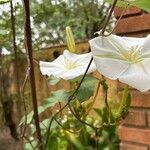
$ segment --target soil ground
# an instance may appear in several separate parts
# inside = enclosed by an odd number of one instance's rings
[[[21,143],[19,140],[15,140],[15,139],[11,137],[10,132],[8,127],[4,127],[0,129],[0,150],[22,150]]]

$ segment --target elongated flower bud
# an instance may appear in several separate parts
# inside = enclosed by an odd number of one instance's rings
[[[66,28],[66,37],[68,49],[70,52],[75,53],[76,49],[75,51],[75,43],[73,34],[71,29],[68,25]]]

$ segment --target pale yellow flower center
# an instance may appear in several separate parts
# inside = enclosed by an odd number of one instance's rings
[[[124,59],[130,63],[133,63],[131,64],[135,63],[139,63],[143,61],[142,52],[141,53],[142,47],[138,45],[134,45],[136,46],[131,46],[130,50],[128,50],[124,51],[123,56]]]
[[[76,62],[70,60],[66,60],[65,63],[65,68],[69,70],[73,69],[79,66],[80,65]]]

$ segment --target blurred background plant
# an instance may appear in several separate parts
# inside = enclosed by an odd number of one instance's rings
[[[68,102],[69,97],[71,96],[75,89],[69,90],[62,89],[58,90],[52,92],[49,98],[46,98],[38,108],[39,114],[41,119],[40,123],[42,138],[45,146],[47,140],[47,150],[101,150],[99,149],[106,150],[119,150],[119,140],[117,130],[118,132],[118,122],[122,115],[118,118],[116,118],[117,113],[122,109],[119,104],[116,100],[108,101],[110,106],[109,110],[106,106],[99,108],[93,108],[94,104],[97,94],[93,89],[101,87],[95,83],[100,79],[95,78],[90,75],[88,75],[83,82],[80,89],[79,89],[75,99],[70,103],[72,108],[64,107],[66,108],[62,109]],[[20,123],[20,126],[23,130],[25,126],[26,133],[23,134],[25,140],[24,149],[27,150],[32,150],[37,148],[37,140],[35,136],[35,127],[33,119],[33,110],[28,115],[23,117]],[[59,84],[60,80],[57,78],[53,77],[49,78],[49,85],[54,85]],[[102,82],[102,87],[103,85],[107,86],[104,79]],[[74,81],[79,82],[81,78],[78,78]],[[123,106],[128,110],[129,105],[127,109],[124,102]],[[110,104],[115,103],[115,107]],[[125,98],[124,100],[126,101],[130,100]],[[91,112],[92,109],[96,112]],[[49,114],[48,116],[43,115],[45,114]],[[77,116],[75,118],[74,113]],[[90,124],[88,125],[84,123]]]
[[[47,150],[101,150],[99,149],[106,150],[119,150],[119,142],[117,130],[117,126],[109,126],[111,127],[101,129],[96,132],[95,131],[95,130],[85,125],[80,122],[74,117],[70,111],[67,111],[69,112],[57,119],[60,122],[61,126],[55,121],[52,122],[51,129],[51,133],[49,136],[49,138],[47,146]],[[31,133],[29,136],[30,141],[31,142],[25,141],[24,149],[27,150],[33,150],[37,145],[37,143],[34,136],[35,132],[35,126],[31,123],[29,127]],[[49,124],[50,119],[44,119],[40,124],[43,141],[46,141],[47,131]],[[99,120],[94,119],[89,116],[87,116],[85,120],[87,122],[95,126],[99,125],[100,124]]]
[[[66,26],[71,26],[74,32],[75,37],[76,41],[79,41],[91,38],[95,32],[99,31],[102,28],[104,20],[109,9],[109,5],[104,2],[104,3],[100,0],[70,0],[33,0],[30,2],[31,12],[32,33],[32,37],[34,50],[40,50],[41,47],[44,47],[49,45],[60,44],[64,43],[66,41],[65,36],[65,30]],[[10,3],[6,3],[0,6],[0,24],[1,28],[0,33],[0,47],[4,51],[8,50],[9,52],[13,53],[12,48],[12,38],[10,10]],[[13,1],[15,9],[14,9],[16,17],[15,22],[16,20],[16,41],[19,52],[24,52],[23,24],[24,24],[23,8],[22,4],[20,0]],[[108,28],[109,30],[112,26],[114,20],[112,19]]]
[[[90,97],[94,97],[95,81],[97,79],[87,76],[77,93],[75,101],[74,100],[69,104],[67,100],[74,91],[66,91],[65,89],[57,90],[51,93],[50,97],[43,101],[38,107],[40,118],[40,123],[42,134],[42,138],[44,145],[47,145],[48,149],[53,150],[85,150],[83,149],[92,150],[98,149],[107,150],[119,150],[119,143],[117,131],[117,127],[121,119],[124,119],[128,113],[128,111],[130,104],[131,98],[126,87],[120,105],[111,97],[113,100],[108,102],[110,107],[106,105],[101,108],[94,108],[92,104],[96,101],[89,101]],[[78,41],[92,38],[94,33],[100,30],[103,26],[109,8],[108,4],[99,0],[34,0],[30,1],[31,13],[31,19],[33,47],[34,50],[39,50],[43,47],[48,46],[52,46],[56,44],[61,44],[66,42],[65,35],[65,30],[66,26],[71,26],[74,32],[75,40]],[[13,54],[12,34],[11,25],[10,0],[0,0],[0,7],[0,54]],[[33,118],[33,110],[23,117],[20,123],[20,126],[23,130],[22,135],[25,141],[24,149],[27,150],[38,149],[38,141],[36,137],[36,133]],[[24,17],[24,13],[22,4],[20,0],[13,0],[15,19],[17,52],[21,53],[25,52],[24,47],[24,35],[23,31]],[[130,1],[135,6],[142,5],[142,8],[146,10],[149,3],[147,0],[143,0],[142,3],[139,1]],[[60,81],[56,79],[49,79],[50,84],[56,84]],[[110,30],[113,24],[113,17],[109,22],[107,29]],[[101,81],[103,87],[105,90],[107,97],[107,92],[108,85]],[[61,109],[66,103],[70,109],[66,108],[62,113]],[[1,62],[0,70],[4,69],[8,62],[4,66]],[[119,5],[124,6],[123,0],[119,0]],[[107,0],[107,1],[112,3],[112,0]],[[9,80],[5,75],[6,81]],[[89,112],[92,109],[94,113]],[[48,115],[44,116],[46,111]],[[72,113],[71,108],[72,108],[74,113]],[[58,105],[60,108],[58,111]],[[30,97],[28,97],[29,102]]]
[[[48,46],[52,46],[56,44],[61,44],[66,42],[65,35],[65,30],[66,26],[71,26],[74,32],[75,39],[76,41],[85,40],[93,37],[93,33],[97,32],[102,28],[104,20],[109,9],[109,5],[98,0],[86,0],[88,1],[80,0],[65,0],[67,1],[61,0],[32,0],[30,2],[31,6],[31,20],[33,43],[33,50],[39,50],[43,47]],[[39,112],[41,116],[41,121],[40,123],[42,131],[42,137],[44,142],[49,133],[49,136],[47,145],[48,149],[77,150],[85,149],[92,150],[99,148],[104,150],[119,149],[119,142],[117,132],[117,124],[113,125],[108,128],[103,128],[100,130],[95,131],[93,128],[81,123],[70,111],[66,110],[66,112],[61,115],[57,115],[57,120],[53,120],[51,127],[51,133],[47,132],[50,120],[44,117],[43,113],[57,104],[65,102],[67,98],[71,93],[67,91],[63,90],[58,90],[51,94],[51,96],[39,106]],[[2,54],[14,54],[13,48],[12,37],[11,23],[10,4],[8,3],[2,4],[4,5],[0,5],[0,24],[1,28],[0,35],[0,49],[2,50]],[[15,19],[17,52],[21,54],[25,52],[24,47],[24,31],[23,27],[24,21],[23,7],[19,0],[15,0],[17,1],[12,1],[15,7]],[[33,112],[30,112],[27,116],[27,121],[25,115],[20,123],[23,127],[27,128],[27,132],[22,136],[27,140],[24,149],[29,150],[35,149],[37,144],[37,140],[35,137],[35,128],[33,120]],[[81,87],[76,96],[81,101],[77,104],[83,104],[83,102],[88,100],[93,94],[95,85],[95,78],[88,78],[83,82]],[[87,122],[93,126],[99,126],[102,120],[103,120],[101,114],[97,113],[97,118],[94,118],[87,114],[84,117],[84,121]],[[92,102],[82,107],[76,107],[73,103],[72,105],[75,112],[82,118],[82,113],[86,112],[87,107],[91,109],[90,104],[93,105]],[[112,28],[113,18],[108,26],[108,30]],[[54,114],[50,113],[50,116]]]

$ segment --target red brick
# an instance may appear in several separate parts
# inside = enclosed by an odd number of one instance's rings
[[[143,144],[148,145],[146,146],[150,145],[150,129],[146,129],[134,128],[122,126],[120,126],[119,129],[119,138],[123,141],[131,141],[136,143]]]
[[[131,106],[135,107],[146,108],[150,108],[150,92],[144,92],[134,91],[130,91],[131,97]],[[121,90],[118,94],[118,95],[120,98],[121,100],[122,94]]]
[[[141,31],[150,30],[150,14],[144,14],[144,15],[132,17],[125,18],[120,20],[118,24],[116,30],[115,28],[115,33],[120,34],[125,33],[129,33]]]
[[[145,111],[135,110],[131,109],[128,115],[122,122],[124,124],[129,125],[142,126],[146,126],[146,115]]]
[[[132,91],[131,94],[132,99],[131,106],[140,107],[150,108],[150,92],[144,92]]]
[[[149,128],[150,126],[150,111],[148,111],[147,114],[148,126]]]
[[[138,31],[140,32],[128,33],[128,32],[121,34],[118,33],[117,35],[125,36],[130,37],[139,37],[140,38],[145,37],[150,34],[150,30],[147,30],[142,32]]]
[[[121,143],[120,146],[120,150],[148,150],[148,148],[149,147],[145,146],[131,145],[132,144]]]
[[[148,110],[150,107],[150,93],[148,92],[138,92],[137,90],[130,87],[130,90],[132,98],[131,106],[130,112],[126,119],[123,121],[123,125],[119,127],[119,137],[120,137],[122,144],[121,142],[120,149],[123,150],[150,150],[150,111]],[[150,33],[150,14],[143,14],[142,10],[131,7],[131,8],[127,9],[126,11],[115,30],[115,33],[119,35],[126,36],[143,37]],[[114,13],[117,19],[119,17],[122,11],[120,8],[116,8],[114,12]],[[124,86],[124,84],[119,83],[118,86],[118,90],[120,90],[119,95],[120,96],[122,95],[122,91]]]
[[[124,12],[123,17],[127,17],[133,15],[138,15],[142,13],[142,10],[138,8],[134,7],[128,7],[130,8],[126,9],[125,14]],[[121,13],[122,15],[123,8],[119,7],[116,7],[114,11],[114,14],[116,18],[120,17]]]

